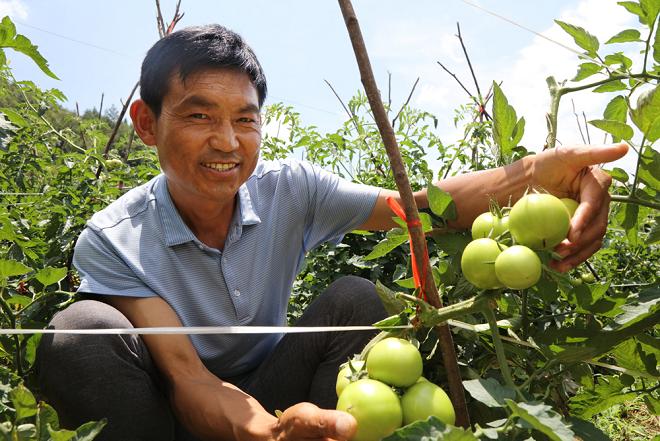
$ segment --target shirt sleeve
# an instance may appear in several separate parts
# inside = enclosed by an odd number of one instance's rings
[[[74,252],[73,263],[80,274],[81,282],[77,292],[104,295],[118,295],[136,297],[153,297],[157,295],[138,277],[126,262],[122,259],[108,242],[91,228],[87,227],[78,238]]]
[[[316,166],[306,164],[305,169],[307,175],[309,196],[309,202],[304,240],[304,247],[307,252],[324,242],[340,243],[345,233],[349,232],[363,224],[369,217],[375,205],[380,189],[376,187],[351,182]]]

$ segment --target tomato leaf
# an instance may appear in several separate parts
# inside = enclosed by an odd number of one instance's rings
[[[584,28],[566,23],[559,20],[554,20],[563,30],[573,37],[576,44],[581,48],[587,51],[590,56],[595,56],[599,48],[599,43],[597,38],[585,30]]]
[[[450,194],[435,185],[431,183],[427,187],[427,195],[429,203],[429,207],[434,214],[448,220],[452,220],[456,219],[456,213],[455,204]]]
[[[445,424],[437,418],[432,416],[425,421],[418,421],[397,430],[391,435],[381,441],[418,441],[422,439],[432,441],[432,440],[455,441],[479,441],[472,432],[465,429]]]
[[[623,90],[627,90],[627,86],[620,80],[616,80],[614,81],[610,81],[595,88],[591,91],[598,93],[610,92],[614,92]]]
[[[603,113],[603,118],[607,120],[611,120],[623,122],[627,122],[627,117],[628,105],[626,100],[623,96],[619,95],[611,100],[607,105]]]
[[[587,78],[601,71],[604,68],[600,65],[595,63],[588,62],[580,64],[577,74],[572,80],[573,82],[577,82]]]
[[[632,296],[625,305],[620,306],[623,313],[615,317],[613,323],[605,327],[604,330],[621,329],[626,328],[650,317],[657,316],[660,318],[660,286],[655,286],[644,290],[637,296]]]
[[[529,424],[536,430],[546,435],[550,440],[557,441],[573,441],[575,435],[568,424],[562,419],[560,415],[549,406],[540,402],[531,402],[527,403],[523,402],[517,403],[507,398],[506,403],[514,415],[519,417]]]
[[[612,135],[614,142],[618,142],[619,139],[629,140],[633,137],[634,133],[633,129],[625,123],[618,121],[612,120],[600,119],[598,120],[592,120],[588,123]]]
[[[37,412],[37,403],[34,396],[22,383],[12,390],[9,395],[15,410],[16,414],[15,418],[17,421],[35,415]]]
[[[514,399],[516,395],[514,390],[506,386],[501,385],[495,378],[488,378],[486,379],[479,379],[463,381],[463,385],[473,398],[489,407],[506,407],[506,399]]]
[[[625,184],[629,181],[629,176],[626,171],[620,168],[616,167],[611,170],[606,170],[607,173],[615,180],[621,182]]]
[[[67,267],[57,268],[50,267],[46,267],[36,272],[35,277],[42,285],[47,286],[54,284],[60,281],[66,277],[67,273]]]
[[[622,403],[633,399],[637,396],[637,392],[630,392],[628,388],[623,384],[619,376],[603,376],[598,379],[598,383],[594,389],[584,389],[569,400],[569,405],[571,413],[581,418],[588,419],[604,410],[605,410],[616,404]]]
[[[384,239],[374,246],[373,250],[363,259],[368,260],[372,260],[384,256],[400,245],[408,241],[408,233],[401,229],[394,229],[389,231]]]
[[[36,439],[39,441],[48,441],[51,439],[48,430],[49,427],[55,430],[59,430],[59,418],[56,411],[51,406],[44,402],[40,402],[38,406],[38,410],[36,418]]]
[[[574,432],[577,437],[582,440],[597,441],[612,441],[611,439],[591,422],[583,419],[572,416],[568,418],[568,422],[571,424],[571,428]]]
[[[8,16],[5,16],[0,23],[0,48],[11,48],[30,57],[45,74],[55,79],[60,79],[49,69],[47,60],[39,53],[37,46],[32,44],[30,40],[21,34],[16,34],[16,29],[13,23]]]
[[[0,279],[4,279],[15,276],[23,275],[28,273],[33,270],[20,262],[14,260],[0,259]]]
[[[615,35],[605,42],[605,44],[621,43],[630,42],[634,42],[641,41],[641,35],[639,31],[635,29],[627,29],[620,32]]]
[[[637,101],[637,107],[633,109],[630,109],[630,116],[635,125],[645,134],[650,141],[654,141],[653,139],[649,139],[648,137],[648,133],[654,120],[660,115],[660,87],[656,87],[641,93]]]
[[[525,125],[524,118],[517,119],[516,111],[508,102],[506,97],[498,84],[493,82],[493,103],[492,107],[493,119],[493,139],[498,146],[500,151],[500,159],[502,163],[508,163],[511,158],[513,150],[517,145],[524,133],[524,127]]]

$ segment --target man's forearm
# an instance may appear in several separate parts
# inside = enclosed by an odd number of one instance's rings
[[[170,383],[170,400],[177,417],[191,433],[204,440],[260,440],[273,439],[277,424],[277,418],[267,413],[265,409],[253,398],[236,387],[219,379],[208,372],[192,377],[178,378]]]
[[[475,217],[484,212],[488,211],[490,199],[496,200],[500,206],[508,205],[510,198],[514,201],[521,197],[532,183],[532,177],[533,157],[526,157],[514,163],[503,167],[458,175],[443,180],[434,184],[451,195],[456,205],[457,219],[450,222],[450,226],[461,229],[469,228]],[[418,208],[426,208],[428,204],[426,189],[414,194]]]

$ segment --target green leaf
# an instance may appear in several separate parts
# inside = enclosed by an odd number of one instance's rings
[[[107,421],[105,418],[99,421],[91,421],[83,424],[76,429],[75,434],[75,441],[92,441],[100,433],[107,423]]]
[[[617,64],[621,65],[621,69],[627,70],[631,68],[633,63],[631,59],[626,56],[621,52],[618,52],[613,54],[609,54],[605,56],[604,62],[609,66]]]
[[[612,169],[613,170],[606,171],[613,179],[624,184],[628,182],[630,178],[626,171],[620,168],[616,167]]]
[[[20,262],[14,260],[0,259],[0,285],[2,283],[1,279],[5,279],[16,276],[23,275],[28,273],[33,270]]]
[[[524,133],[524,118],[518,120],[514,107],[509,105],[506,97],[498,84],[493,82],[493,103],[492,107],[493,119],[493,138],[500,150],[500,156],[504,163],[508,163],[508,161],[512,156],[513,148],[517,146]]]
[[[637,392],[630,392],[622,382],[619,376],[604,376],[599,378],[598,383],[594,389],[584,389],[569,400],[569,405],[571,413],[581,418],[588,419],[601,412],[608,409],[614,405],[628,401],[633,399],[637,396]]]
[[[639,238],[637,233],[638,229],[639,215],[639,205],[633,204],[625,204],[622,212],[617,215],[617,221],[625,231],[627,240],[632,246],[636,246],[639,242]]]
[[[660,115],[660,87],[657,86],[654,88],[641,93],[637,101],[637,108],[630,108],[630,115],[633,122],[647,137],[653,123]]]
[[[35,415],[37,412],[37,403],[33,394],[22,384],[20,384],[10,392],[10,398],[16,413],[16,421]]]
[[[638,174],[638,179],[650,188],[655,189],[660,189],[660,152],[648,144],[644,149],[640,158],[641,162]]]
[[[433,184],[427,186],[427,195],[429,203],[429,207],[434,214],[445,219],[450,220],[456,219],[456,211],[455,204],[450,194]]]
[[[368,260],[372,260],[383,256],[402,244],[408,241],[408,234],[400,229],[395,229],[389,231],[384,239],[374,246],[373,250],[363,259]]]
[[[577,82],[587,78],[601,71],[604,68],[600,65],[595,63],[588,62],[580,64],[578,71],[576,75],[571,81]]]
[[[506,404],[506,399],[514,399],[516,394],[514,390],[506,386],[501,385],[495,378],[488,378],[486,379],[479,379],[463,381],[463,385],[473,398],[489,407],[504,407]]]
[[[660,0],[640,0],[640,5],[646,16],[646,21],[650,24],[655,22],[660,11]]]
[[[621,43],[630,42],[634,42],[641,41],[641,35],[639,31],[635,29],[627,29],[620,32],[614,36],[609,39],[605,44]]]
[[[573,441],[574,437],[574,433],[568,424],[563,421],[560,415],[549,406],[541,402],[517,403],[507,398],[506,403],[514,415],[519,417],[529,424],[536,430],[547,436],[550,440],[557,441]]]
[[[611,81],[601,85],[601,86],[595,88],[591,91],[598,93],[610,92],[614,92],[623,90],[627,90],[627,86],[620,80]]]
[[[603,118],[606,120],[612,120],[622,122],[626,122],[627,120],[628,105],[625,98],[619,94],[613,98],[607,105],[603,113]]]
[[[405,301],[397,297],[395,291],[391,290],[387,287],[377,280],[376,283],[376,291],[387,313],[391,315],[398,314],[404,310],[407,306]]]
[[[59,430],[59,419],[56,411],[51,406],[44,402],[39,402],[36,420],[37,436],[37,441],[50,441],[50,435],[48,429],[49,427],[55,430]]]
[[[586,420],[570,416],[568,420],[571,425],[571,428],[574,432],[578,439],[588,441],[612,441],[611,439],[591,422]]]
[[[19,114],[16,110],[8,108],[0,108],[0,115],[4,115],[13,125],[20,128],[28,126],[29,123]]]
[[[0,23],[0,47],[5,48],[10,48],[31,58],[44,73],[54,79],[60,79],[49,69],[47,60],[39,53],[37,46],[32,44],[30,40],[24,36],[16,33],[15,26],[8,16],[5,16]]]
[[[617,3],[625,8],[629,12],[637,16],[638,16],[640,23],[647,25],[648,23],[645,12],[641,6],[638,2],[630,1],[621,1]]]
[[[554,21],[566,32],[573,37],[576,44],[583,49],[591,56],[596,56],[599,48],[599,43],[597,38],[585,30],[584,28],[566,23],[558,20]]]
[[[656,63],[660,63],[660,27],[657,27],[653,43],[653,58]]]
[[[647,393],[644,397],[644,401],[650,413],[657,416],[660,415],[660,399],[656,398],[652,395]]]
[[[67,273],[67,267],[56,268],[50,267],[45,267],[37,272],[34,277],[45,287],[57,283],[66,277]]]
[[[634,338],[631,338],[616,346],[610,354],[616,359],[616,364],[621,367],[635,371],[648,373],[652,376],[660,376],[658,369],[660,361],[660,349],[648,344]],[[656,338],[656,347],[660,341]]]
[[[74,441],[74,437],[76,436],[76,432],[74,431],[64,429],[60,430],[55,430],[49,427],[48,429],[51,441]]]
[[[614,323],[605,327],[605,331],[613,329],[617,330],[626,328],[639,322],[655,315],[660,315],[660,287],[654,286],[643,290],[638,296],[631,296],[626,304],[621,306],[622,313],[614,318]]]
[[[592,120],[588,123],[612,135],[616,143],[619,139],[629,140],[633,138],[634,132],[632,128],[625,123],[619,121],[613,120],[600,119],[598,120]]]
[[[427,441],[479,441],[472,432],[461,428],[445,424],[435,417],[431,417],[425,421],[418,421],[397,430],[391,435],[381,441],[418,441],[422,440]]]

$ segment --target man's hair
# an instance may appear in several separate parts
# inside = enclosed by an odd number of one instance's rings
[[[163,99],[169,91],[169,80],[177,72],[181,81],[185,81],[188,76],[206,68],[223,68],[236,69],[248,75],[258,94],[259,106],[263,105],[267,92],[266,79],[261,66],[252,50],[238,34],[218,24],[188,27],[166,36],[153,45],[148,51],[142,64],[140,82],[140,94],[142,99],[156,115],[160,115]]]

